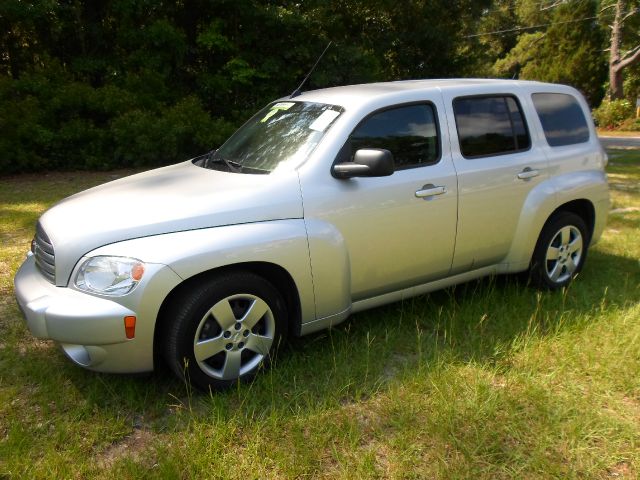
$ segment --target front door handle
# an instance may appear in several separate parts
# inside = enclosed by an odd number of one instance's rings
[[[443,194],[447,192],[446,186],[436,186],[432,184],[426,184],[419,190],[414,193],[417,198],[427,198]]]
[[[532,169],[529,167],[524,168],[521,172],[517,174],[517,178],[522,180],[526,180],[537,176],[541,173],[537,170]]]

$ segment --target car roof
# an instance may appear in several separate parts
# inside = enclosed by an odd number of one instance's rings
[[[424,91],[443,90],[454,88],[469,88],[469,94],[482,93],[482,89],[472,88],[476,86],[501,85],[512,89],[525,85],[552,85],[539,82],[515,80],[468,78],[466,79],[443,79],[409,80],[363,84],[343,86],[307,91],[294,98],[298,101],[305,101],[339,105],[347,108],[365,103],[370,99],[384,97],[399,97],[404,93]],[[285,97],[280,100],[285,100],[289,97]]]

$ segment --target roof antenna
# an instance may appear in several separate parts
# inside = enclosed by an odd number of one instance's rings
[[[326,47],[322,53],[318,58],[314,65],[299,86],[292,93],[289,98],[293,98],[301,94],[301,89],[307,81],[331,45],[333,41],[329,41],[328,45]]]

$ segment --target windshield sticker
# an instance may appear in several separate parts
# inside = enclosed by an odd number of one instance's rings
[[[264,123],[272,117],[279,111],[283,111],[287,110],[292,107],[295,103],[296,102],[279,102],[271,107],[269,112],[262,118],[261,123]]]
[[[332,110],[325,110],[309,127],[309,128],[316,131],[323,132],[340,113],[340,112]]]
[[[276,109],[272,109],[262,118],[261,123],[264,123],[279,111]]]
[[[292,107],[295,103],[296,102],[280,102],[271,107],[272,109],[287,110]]]

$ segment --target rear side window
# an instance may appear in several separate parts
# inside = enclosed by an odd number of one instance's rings
[[[439,146],[434,107],[429,104],[416,104],[392,108],[377,112],[364,119],[352,133],[349,140],[351,159],[358,149],[367,148],[386,149],[393,153],[396,169],[433,164],[439,160]]]
[[[511,96],[483,96],[481,97],[463,97],[454,99],[453,106],[461,151],[464,157],[473,158],[513,153],[530,149],[530,139],[520,106],[516,99]]]
[[[572,96],[567,94],[553,93],[533,93],[532,98],[536,110],[541,122],[548,144],[553,147],[569,145],[587,142],[589,139],[589,130],[587,122],[583,112],[577,100]]]

